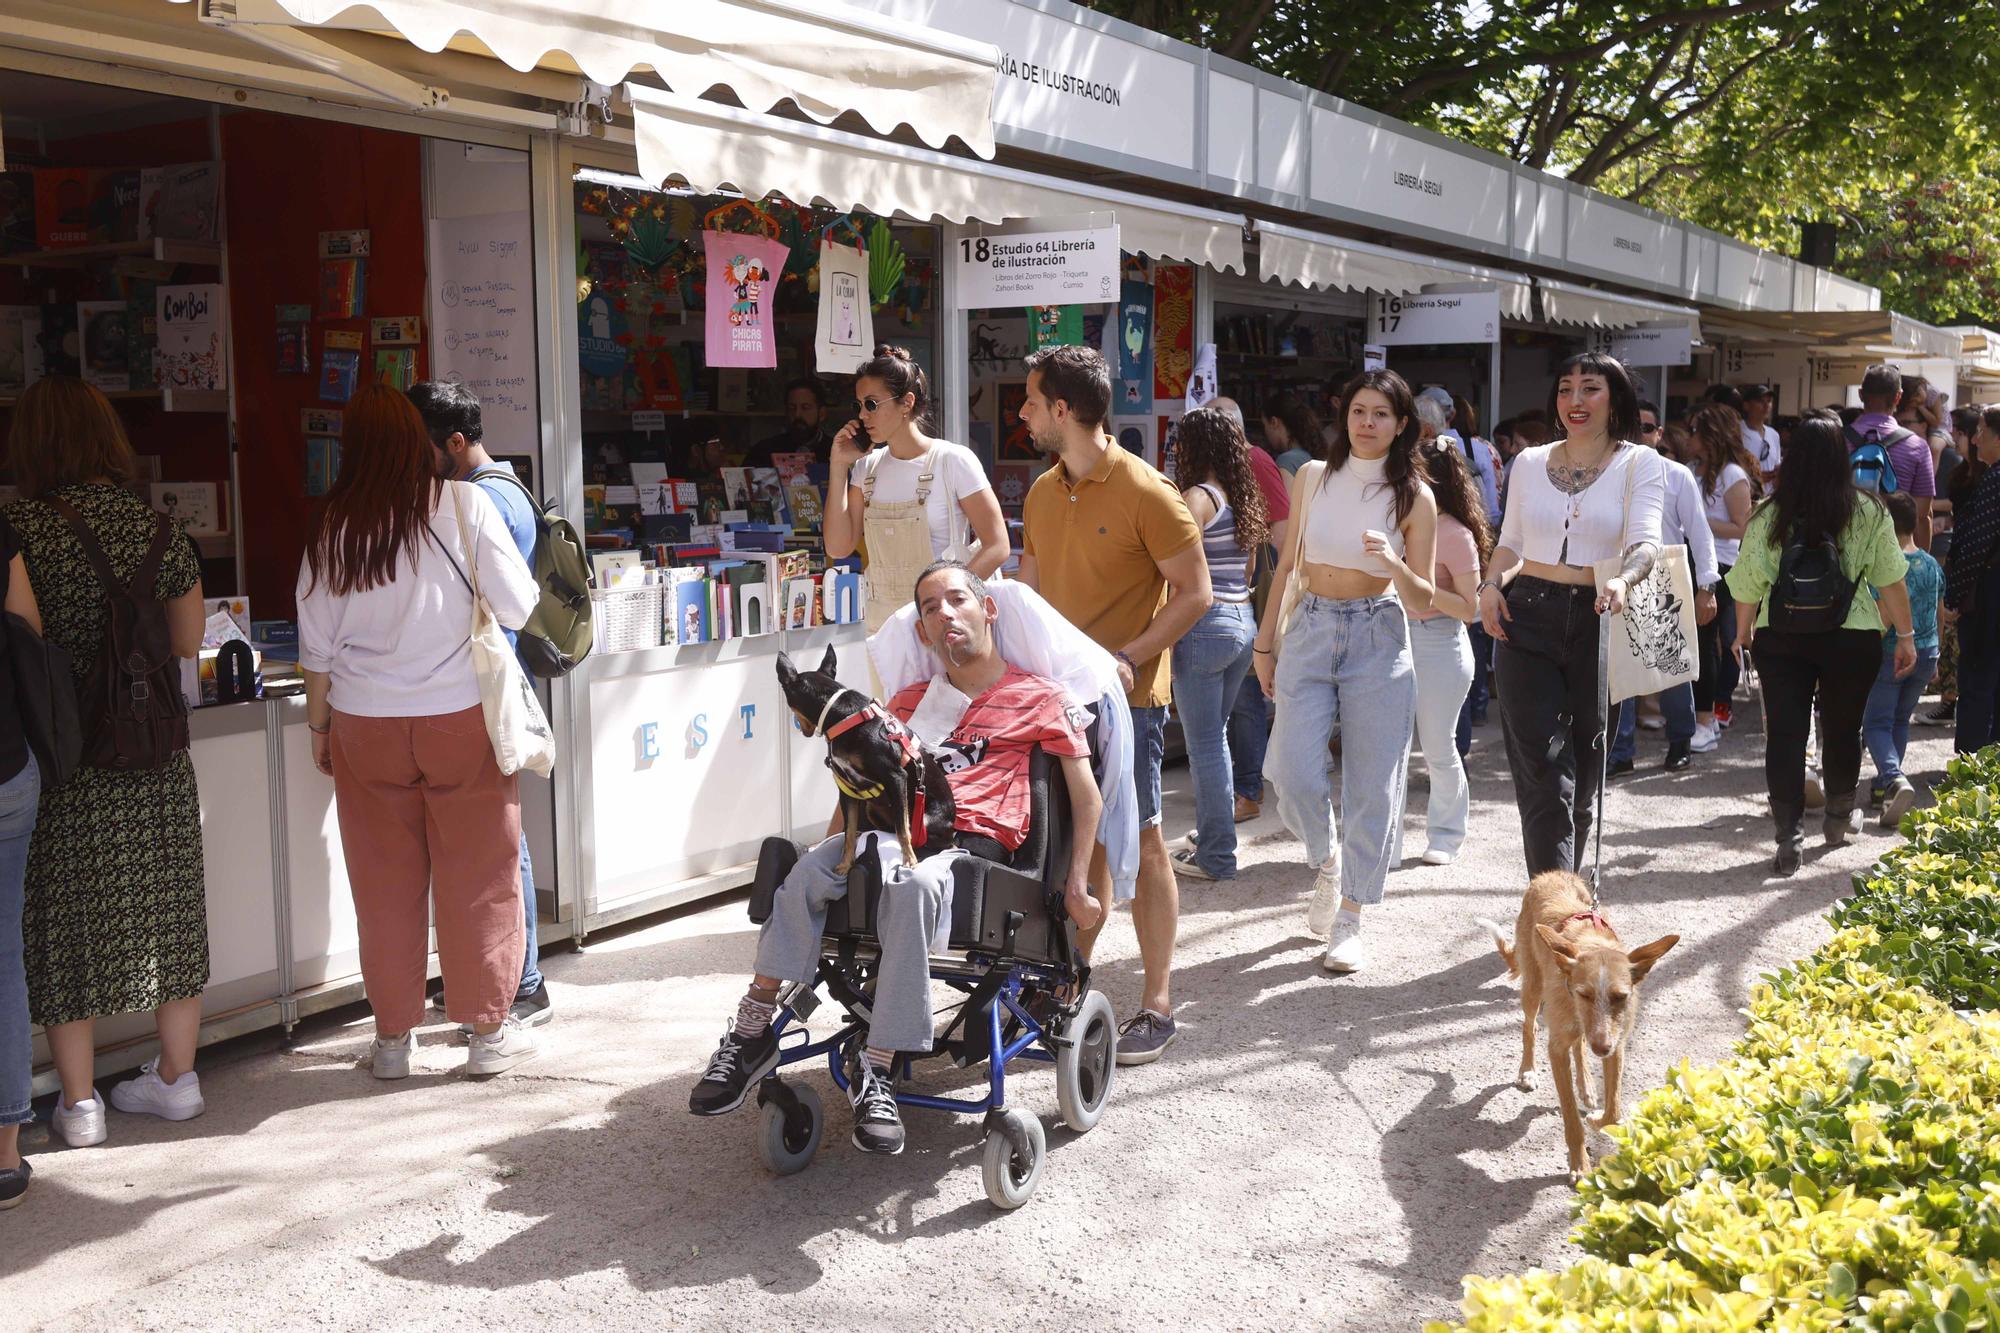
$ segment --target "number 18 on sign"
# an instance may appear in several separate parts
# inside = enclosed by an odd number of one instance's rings
[[[1367,342],[1379,345],[1488,343],[1497,341],[1500,324],[1499,298],[1496,290],[1464,292],[1391,294],[1371,292]]]
[[[957,306],[962,309],[1034,305],[1076,305],[1114,302],[1118,299],[1120,260],[1118,230],[1115,224],[1109,226],[960,238],[953,256],[957,269]]]

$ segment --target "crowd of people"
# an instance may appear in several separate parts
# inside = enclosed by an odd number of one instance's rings
[[[1022,420],[1050,463],[1027,494],[1015,579],[1110,657],[1129,726],[1129,790],[1097,792],[1082,719],[1060,689],[999,656],[992,586],[1012,552],[989,482],[971,451],[928,434],[929,383],[908,352],[884,346],[857,376],[855,426],[834,434],[824,539],[829,557],[867,551],[869,630],[902,623],[943,663],[936,677],[882,702],[951,759],[960,840],[1020,846],[1030,751],[1071,764],[1077,849],[1064,900],[1086,958],[1122,899],[1130,902],[1144,979],[1116,1046],[1121,1065],[1156,1061],[1177,1039],[1172,986],[1181,879],[1225,882],[1238,874],[1236,826],[1275,805],[1302,850],[1305,921],[1336,975],[1367,966],[1363,920],[1399,866],[1412,746],[1429,775],[1422,865],[1450,865],[1472,835],[1464,757],[1496,702],[1527,872],[1582,869],[1603,778],[1633,771],[1639,730],[1665,730],[1664,769],[1681,772],[1724,743],[1748,665],[1760,683],[1776,874],[1797,872],[1808,807],[1836,845],[1859,832],[1870,799],[1892,824],[1916,796],[1902,765],[1912,722],[1952,721],[1961,750],[1993,742],[2000,680],[2000,407],[1944,413],[1936,393],[1885,365],[1867,371],[1858,408],[1772,423],[1768,387],[1721,385],[1668,421],[1615,358],[1582,352],[1559,365],[1544,407],[1482,433],[1466,400],[1378,368],[1353,377],[1321,418],[1296,395],[1267,401],[1253,445],[1239,404],[1222,397],[1185,414],[1167,477],[1107,436],[1112,374],[1095,349],[1057,345],[1030,356]],[[315,518],[298,581],[300,655],[315,764],[332,779],[375,1029],[366,1064],[378,1079],[407,1077],[425,1009],[426,928],[435,921],[445,1011],[477,1077],[530,1060],[552,1005],[537,966],[532,868],[520,825],[518,777],[501,772],[486,728],[467,627],[479,602],[511,629],[534,609],[535,509],[525,489],[482,450],[478,402],[460,385],[363,388],[347,407],[345,466]],[[163,1052],[109,1098],[121,1110],[186,1120],[204,1109],[193,1057],[208,967],[199,808],[186,742],[136,772],[87,767],[46,790],[17,716],[0,716],[0,1206],[20,1200],[29,1176],[15,1137],[29,1117],[29,1021],[45,1026],[62,1084],[51,1128],[73,1147],[106,1139],[105,1101],[92,1084],[95,1018],[154,1011]],[[0,523],[5,611],[73,656],[81,682],[104,642],[108,585],[148,568],[178,657],[195,655],[202,627],[199,564],[186,537],[128,494],[134,458],[111,405],[82,382],[49,376],[16,409],[8,447],[22,498]],[[923,965],[949,912],[950,875],[896,852],[884,869],[883,992],[868,1042],[852,1053],[856,1144],[874,1152],[901,1150],[894,1057],[931,1041]],[[783,983],[809,980],[826,907],[846,890],[830,842],[806,854],[779,890],[752,979],[689,1103],[698,1115],[733,1111],[779,1059],[772,1024]],[[1604,624],[1673,547],[1686,549],[1698,624],[1696,677],[1607,718],[1599,643]],[[1188,756],[1196,827],[1171,841],[1161,823],[1170,709]],[[1136,809],[1136,847],[1093,837],[1106,810]],[[1939,708],[1915,713],[1933,672],[1946,679]],[[1864,743],[1877,769],[1867,801],[1858,789]]]

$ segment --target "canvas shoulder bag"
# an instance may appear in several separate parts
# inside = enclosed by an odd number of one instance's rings
[[[1698,675],[1697,634],[1692,574],[1685,546],[1662,543],[1650,573],[1627,591],[1626,604],[1605,647],[1609,677],[1609,701],[1614,704],[1633,696],[1658,693]],[[1599,590],[1623,568],[1622,531],[1620,553],[1594,564],[1593,570]],[[1627,463],[1623,510],[1627,526],[1639,459],[1636,455]]]
[[[480,591],[476,558],[472,547],[463,488],[471,483],[448,482],[458,524],[460,549],[466,560],[461,575],[472,594],[471,653],[487,729],[500,772],[510,776],[524,769],[547,776],[554,770],[555,746],[552,731],[532,685]]]

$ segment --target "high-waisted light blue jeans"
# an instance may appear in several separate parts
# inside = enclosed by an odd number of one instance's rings
[[[1397,846],[1405,798],[1407,759],[1415,719],[1417,686],[1404,609],[1395,596],[1340,600],[1304,595],[1280,644],[1275,680],[1277,708],[1266,775],[1277,787],[1280,819],[1305,845],[1307,864],[1320,867],[1339,848],[1343,894],[1364,906],[1380,903]],[[1337,719],[1342,737],[1340,815],[1345,824],[1345,838],[1338,837],[1328,771],[1328,746]]]

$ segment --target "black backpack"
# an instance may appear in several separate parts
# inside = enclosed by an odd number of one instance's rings
[[[48,503],[67,521],[105,591],[107,620],[99,649],[84,678],[78,698],[83,734],[83,765],[117,771],[143,771],[161,769],[190,744],[188,707],[181,689],[179,659],[173,654],[165,605],[155,596],[158,576],[175,531],[170,519],[157,514],[154,540],[128,585],[120,582],[105,553],[80,513],[64,500],[51,496]]]
[[[1793,538],[1783,548],[1777,573],[1767,600],[1769,628],[1783,632],[1805,634],[1818,633],[1840,629],[1848,616],[1858,583],[1843,571],[1838,546],[1829,538],[1811,546]]]

